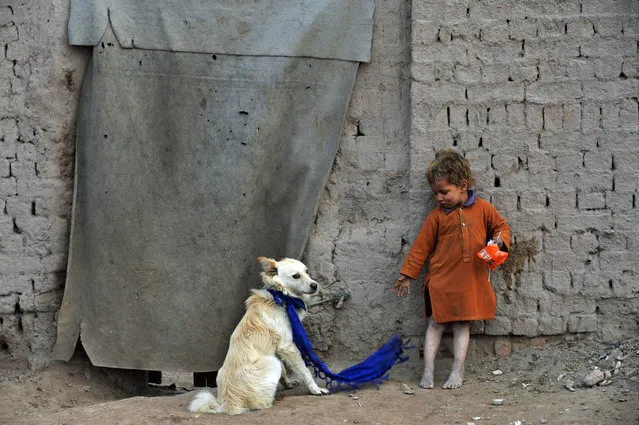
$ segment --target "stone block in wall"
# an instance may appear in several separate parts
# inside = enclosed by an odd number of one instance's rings
[[[599,243],[598,238],[596,234],[590,231],[584,231],[575,233],[571,237],[570,244],[572,251],[577,254],[594,253],[598,253]]]
[[[519,129],[526,128],[526,117],[525,104],[521,103],[506,103],[507,124],[510,128]]]
[[[413,62],[445,62],[451,65],[456,62],[467,63],[467,50],[464,45],[456,43],[433,43],[426,45],[415,45],[412,50],[412,56]]]
[[[613,272],[620,272],[624,270],[637,270],[636,266],[637,264],[637,258],[636,253],[628,250],[616,249],[607,249],[598,253],[599,265],[602,271]]]
[[[588,193],[578,193],[577,197],[577,201],[579,210],[601,210],[606,208],[606,202],[604,192],[590,192]]]
[[[443,23],[462,21],[468,19],[468,6],[466,1],[458,0],[453,0],[443,3],[439,1],[426,0],[424,1],[419,1],[412,5],[412,19],[428,19]]]
[[[17,180],[13,177],[6,178],[0,178],[0,196],[5,197],[9,197],[17,195]]]
[[[566,26],[566,36],[573,37],[583,39],[591,38],[594,34],[594,27],[592,22],[589,17],[572,17],[567,21]]]
[[[15,314],[16,305],[18,301],[18,296],[16,293],[12,293],[12,294],[0,296],[0,315],[5,314]]]
[[[530,82],[535,81],[539,79],[539,69],[537,65],[533,64],[529,64],[524,61],[520,60],[516,60],[509,68],[509,75],[511,80],[515,82]]]
[[[607,298],[612,298],[614,295],[612,281],[608,276],[600,273],[594,273],[590,271],[583,274],[583,285],[579,294],[590,297]]]
[[[613,228],[613,221],[610,212],[606,210],[596,210],[592,211],[582,211],[579,215],[572,214],[568,215],[560,214],[557,215],[557,230],[564,231],[572,232],[581,230],[585,227],[587,227],[599,230],[608,230]]]
[[[18,29],[16,25],[8,24],[10,25],[0,26],[0,45],[5,45],[15,41],[19,40]]]
[[[51,312],[57,312],[58,308],[62,301],[62,291],[51,291],[46,293],[38,294],[31,293],[19,296],[19,300],[22,311],[28,313]]]
[[[62,272],[66,271],[67,259],[67,252],[56,252],[55,253],[42,257],[42,271],[45,273],[53,273]]]
[[[507,119],[507,115],[505,105],[503,102],[499,101],[494,102],[492,101],[488,103],[487,114],[487,123],[489,128],[495,130],[499,131],[506,125]]]
[[[465,88],[463,85],[455,84],[448,84],[438,83],[424,84],[414,84],[411,90],[411,95],[413,98],[415,103],[426,103],[430,105],[440,105],[450,103],[460,103],[465,102]]]
[[[415,109],[415,113],[413,125],[420,128],[428,129],[428,131],[437,130],[448,130],[448,107],[440,105],[436,106],[429,105],[428,103],[420,103]]]
[[[587,151],[583,153],[583,166],[590,171],[607,171],[611,170],[617,166],[613,166],[613,158],[610,151],[604,150],[599,150],[597,151]]]
[[[511,321],[508,317],[500,316],[496,316],[495,319],[491,320],[485,322],[484,333],[488,335],[508,335],[512,330],[512,325]]]
[[[542,316],[538,318],[539,322],[538,325],[539,333],[543,335],[559,335],[564,334],[567,330],[567,324],[564,318],[555,316]]]
[[[501,84],[487,84],[473,85],[468,87],[468,101],[472,103],[479,103],[483,104],[497,102],[520,102],[524,100],[525,91],[524,88],[524,84],[520,82],[506,82]],[[494,125],[497,121],[492,121]]]
[[[570,295],[574,290],[572,279],[570,272],[563,270],[552,270],[544,273],[544,288],[549,291],[556,294],[563,295]]]
[[[639,116],[637,102],[633,99],[624,99],[612,103],[610,102],[602,104],[601,109],[601,125],[604,130],[614,130],[621,129],[633,131],[637,130],[639,128],[638,117]]]
[[[482,140],[481,135],[472,131],[470,132],[466,131],[458,133],[457,144],[458,149],[459,149],[467,154],[481,150],[482,144]],[[476,172],[476,170],[485,170],[483,163],[481,167],[477,167],[471,163],[471,167],[473,168],[473,172]]]
[[[577,102],[570,102],[562,104],[562,108],[563,115],[562,120],[562,128],[568,130],[579,130],[581,127],[581,104]]]
[[[16,197],[9,197],[6,201],[6,212],[9,216],[13,218],[17,217],[30,216],[32,215],[32,203],[28,200]]]
[[[544,124],[543,127],[544,130],[555,131],[561,130],[563,127],[563,107],[560,103],[556,105],[546,105],[543,109]]]
[[[48,273],[44,274],[40,274],[33,277],[33,290],[35,294],[40,294],[56,290],[63,288],[65,281],[66,273]]]
[[[616,57],[614,58],[596,59],[592,60],[594,72],[595,77],[606,80],[615,79],[619,77],[622,74],[623,60],[621,57]]]
[[[537,303],[545,297],[546,293],[543,282],[543,273],[532,273],[522,272],[519,277],[522,283],[516,287],[516,293],[518,298],[521,298],[533,304],[533,311],[536,311],[538,307]]]
[[[593,60],[589,58],[574,58],[567,61],[565,71],[567,77],[571,80],[590,80],[595,78],[595,65]]]
[[[0,157],[0,178],[6,178],[10,176],[11,175],[10,164],[9,160],[3,157]],[[2,144],[1,141],[0,144]]]
[[[627,99],[632,98],[637,96],[637,92],[639,88],[639,81],[635,79],[627,79],[623,80],[603,81],[583,81],[583,99],[590,101],[607,101]]]
[[[559,213],[565,212],[568,213],[576,211],[577,205],[577,194],[576,190],[573,189],[569,190],[552,190],[548,192],[548,207],[552,212]]]
[[[625,56],[630,57],[636,56],[636,41],[629,37],[628,38],[612,39],[603,39],[598,37],[582,42],[581,46],[581,55],[594,58],[616,58]]]
[[[16,148],[16,156],[17,160],[21,161],[30,162],[37,162],[39,158],[38,150],[34,144],[30,143],[17,143]]]
[[[568,331],[574,333],[593,332],[597,331],[597,316],[594,314],[590,314],[588,315],[575,315],[568,318]]]
[[[637,172],[627,171],[614,171],[614,190],[624,192],[635,192],[639,191],[639,179],[637,179]]]
[[[546,210],[547,206],[547,196],[545,192],[535,191],[529,191],[531,192],[524,191],[519,195],[520,207],[521,210],[535,212],[542,212]]]
[[[622,71],[624,75],[628,78],[635,78],[639,77],[639,58],[635,57],[628,58],[624,58],[622,65]]]
[[[450,81],[454,80],[454,69],[449,62],[413,62],[411,65],[411,73],[414,83],[432,83],[442,81]]]
[[[559,16],[543,16],[537,18],[537,33],[539,38],[543,39],[562,38],[566,36],[567,32],[567,22],[563,17]]]
[[[504,20],[495,19],[486,22],[482,25],[481,29],[480,38],[482,42],[502,42],[510,39],[509,37],[511,32],[508,21]]]
[[[531,40],[537,38],[537,19],[533,17],[523,16],[516,16],[509,20],[509,38],[512,40],[522,41],[525,40]]]
[[[522,336],[533,337],[538,335],[538,330],[539,326],[538,321],[536,317],[516,317],[512,319],[512,334],[515,335]]]
[[[559,169],[556,175],[556,181],[558,185],[574,186],[577,190],[585,192],[605,191],[614,189],[614,178],[617,175],[610,171],[600,171],[595,174],[587,170],[568,172],[563,172]]]
[[[597,140],[600,148],[618,152],[633,151],[637,149],[637,136],[635,132],[622,129],[610,130],[597,135]]]
[[[457,82],[465,84],[471,84],[480,82],[482,79],[481,69],[479,65],[474,63],[455,63],[452,70],[454,79]]]
[[[31,239],[36,240],[48,240],[49,236],[49,231],[51,227],[51,219],[47,217],[32,216],[30,214],[26,216],[20,215],[15,218],[16,225],[20,230],[21,232]]]
[[[527,235],[542,229],[548,229],[550,226],[554,226],[555,220],[553,215],[549,212],[539,212],[525,211],[505,211],[504,214],[508,219],[508,221],[512,229],[516,229],[517,233]]]
[[[592,102],[582,102],[582,113],[581,126],[583,130],[590,130],[597,129],[601,127],[601,108],[599,104]]]
[[[16,143],[18,140],[19,132],[17,122],[15,118],[2,118],[0,121],[0,136],[4,142],[9,143]]]
[[[621,213],[630,209],[636,208],[637,198],[637,193],[634,191],[623,191],[616,190],[612,191],[605,191],[605,197],[606,207],[616,213]]]
[[[557,103],[576,100],[582,98],[582,87],[580,82],[565,82],[561,83],[551,82],[531,82],[526,88],[525,99],[530,102],[540,104]]]
[[[414,45],[423,44],[428,44],[436,42],[438,38],[441,25],[437,21],[420,19],[413,19],[411,26],[411,40]]]
[[[516,172],[520,170],[520,157],[516,155],[508,154],[503,154],[497,153],[492,156],[492,166],[498,174],[502,176],[509,175]]]
[[[517,210],[517,190],[499,190],[492,194],[492,202],[493,206],[503,215],[507,216],[508,212]]]
[[[2,275],[14,275],[22,273],[35,273],[41,271],[41,259],[36,256],[19,256],[2,253],[0,253],[0,264],[2,264]]]
[[[50,354],[53,348],[55,341],[55,335],[50,333],[51,323],[55,323],[55,313],[46,312],[40,313],[26,313],[22,315],[21,321],[24,331],[24,337],[30,350],[30,354],[28,358],[29,365],[31,369],[40,369],[46,366],[50,360]]]
[[[32,293],[32,285],[31,278],[27,276],[23,275],[5,275],[3,274],[0,278],[0,296],[5,296],[13,293],[22,294]]]
[[[524,52],[522,48],[523,44],[521,42],[513,40],[505,40],[498,43],[474,43],[472,49],[468,52],[469,56],[469,60],[476,60],[484,66],[497,65],[502,65],[506,70],[513,61],[513,60],[521,58],[524,56]]]

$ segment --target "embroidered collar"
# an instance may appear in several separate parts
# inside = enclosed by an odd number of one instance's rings
[[[474,204],[476,200],[476,193],[472,190],[468,190],[468,199],[462,206],[462,207],[466,207],[470,206]],[[446,215],[450,214],[452,211],[456,209],[457,208],[443,208],[444,211]]]

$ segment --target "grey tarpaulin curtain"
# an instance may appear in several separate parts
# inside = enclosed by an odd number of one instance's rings
[[[337,150],[341,127],[359,62],[370,60],[374,0],[186,1],[72,0],[68,34],[72,44],[95,46],[84,78],[78,125],[74,205],[66,288],[58,320],[58,335],[53,357],[69,360],[79,337],[94,365],[122,368],[199,372],[219,369],[224,358],[231,333],[242,314],[249,288],[259,286],[257,256],[300,257],[316,210],[317,202]]]

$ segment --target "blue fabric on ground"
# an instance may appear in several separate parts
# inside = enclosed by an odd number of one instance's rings
[[[315,376],[326,381],[328,388],[331,392],[350,388],[357,389],[362,385],[367,384],[378,385],[388,379],[388,372],[392,366],[406,361],[409,357],[404,355],[404,351],[411,348],[404,344],[398,335],[393,335],[384,345],[363,361],[347,368],[338,373],[331,372],[314,351],[296,309],[306,309],[305,303],[301,299],[288,296],[278,291],[267,289],[278,305],[285,307],[291,324],[294,341],[301,353],[306,365],[313,368]]]

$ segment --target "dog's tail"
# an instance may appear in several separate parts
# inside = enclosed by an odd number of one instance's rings
[[[217,413],[221,411],[221,407],[214,395],[210,392],[206,390],[202,390],[197,393],[195,397],[191,402],[188,409],[190,412],[197,413]]]

